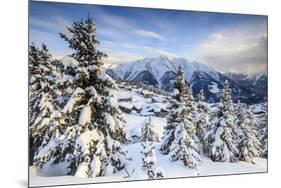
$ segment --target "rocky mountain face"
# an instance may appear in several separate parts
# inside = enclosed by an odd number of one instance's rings
[[[267,74],[250,75],[237,73],[221,73],[206,65],[196,62],[191,62],[182,58],[176,58],[170,59],[164,56],[160,56],[155,58],[146,58],[128,63],[121,64],[113,68],[108,68],[107,73],[115,79],[119,80],[136,81],[156,87],[166,91],[171,91],[173,88],[173,83],[176,78],[176,73],[179,66],[183,68],[185,75],[185,79],[190,86],[192,87],[194,96],[196,96],[202,88],[203,89],[208,102],[218,102],[222,91],[224,81],[228,79],[232,91],[232,95],[234,102],[241,101],[250,104],[265,102],[267,95]]]
[[[260,96],[264,96],[266,101],[267,96],[268,80],[267,74],[265,73],[255,74],[251,75],[240,73],[227,73],[226,76],[227,76],[236,82],[240,85],[248,89],[254,93],[255,94]]]

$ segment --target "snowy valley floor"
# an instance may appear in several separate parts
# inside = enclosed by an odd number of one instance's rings
[[[51,185],[72,184],[89,183],[125,181],[142,180],[148,179],[145,173],[141,167],[141,156],[140,151],[142,147],[139,143],[135,144],[127,145],[128,155],[133,159],[127,163],[127,169],[131,176],[126,178],[127,174],[124,170],[110,176],[91,178],[79,178],[71,176],[53,176],[47,177],[43,175],[48,173],[37,170],[33,167],[30,167],[30,186],[46,186]],[[267,159],[256,158],[256,165],[244,162],[232,163],[228,163],[212,162],[209,158],[202,156],[202,161],[199,167],[199,176],[221,175],[232,174],[267,172]],[[156,166],[160,166],[165,172],[165,178],[190,177],[198,176],[195,171],[184,166],[178,161],[174,162],[170,162],[167,155],[163,155],[159,153],[157,146],[156,149],[157,162]]]
[[[61,167],[46,168],[43,170],[33,168],[35,167],[30,167],[30,186],[43,186],[88,183],[109,182],[124,181],[143,180],[147,179],[147,175],[142,169],[142,156],[140,152],[143,149],[140,143],[124,145],[124,148],[128,150],[128,155],[133,160],[127,161],[126,168],[131,177],[127,177],[125,170],[120,171],[115,174],[103,177],[89,178],[81,178],[70,176],[61,176]],[[221,175],[232,174],[254,173],[267,172],[267,159],[256,158],[256,165],[244,162],[230,163],[213,162],[208,158],[202,155],[201,158],[202,161],[199,165],[199,176]],[[184,166],[180,161],[170,162],[168,155],[162,155],[159,151],[160,143],[155,143],[156,147],[155,151],[157,160],[155,165],[162,168],[165,172],[165,178],[190,177],[197,176],[197,172]],[[146,117],[140,114],[134,113],[129,114],[123,113],[124,117],[127,123],[127,129],[126,131],[129,137],[137,136],[141,136],[141,128]],[[126,95],[133,95],[135,105],[138,105],[154,107],[155,104],[152,104],[149,99],[145,99],[139,95],[133,92],[123,92],[117,92],[117,96]],[[158,135],[161,139],[163,132],[163,128],[166,124],[166,118],[151,116],[155,131]]]

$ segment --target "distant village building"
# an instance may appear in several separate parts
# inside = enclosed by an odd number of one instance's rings
[[[154,95],[154,93],[150,91],[146,90],[144,90],[143,89],[142,94],[144,97],[145,98],[152,98]]]
[[[143,95],[142,90],[143,89],[139,88],[135,90],[135,92],[141,95]]]
[[[132,91],[132,87],[131,86],[127,86],[126,88],[128,91]]]
[[[168,103],[168,99],[163,99],[162,102],[163,104],[167,104]]]
[[[161,103],[151,103],[153,104],[149,105],[142,109],[141,114],[143,116],[152,116],[161,117],[165,117],[167,116],[169,112],[166,108],[166,106]]]
[[[153,96],[152,99],[152,103],[160,103],[167,104],[168,103],[168,99],[165,97],[157,95],[158,96]]]
[[[125,93],[123,94],[118,96],[118,102],[132,102],[132,95],[130,94]]]
[[[142,109],[142,107],[137,105],[133,105],[133,110],[137,112],[138,113],[140,113]]]
[[[132,102],[132,97],[125,97],[123,98],[118,98],[118,102]]]
[[[125,88],[126,84],[125,82],[121,82],[119,85],[119,88],[123,88],[121,89]]]
[[[122,112],[127,113],[131,113],[133,109],[133,105],[131,103],[125,102],[119,102],[119,107]]]
[[[162,109],[158,112],[155,112],[155,116],[163,118],[167,117],[168,113],[169,114],[168,110],[164,109]]]
[[[138,86],[137,85],[133,85],[132,88],[137,89],[138,89]]]
[[[151,116],[155,116],[155,113],[153,111],[149,111],[143,112],[142,110],[141,115],[145,117]]]
[[[157,103],[159,104],[153,107],[155,108],[152,109],[155,114],[155,116],[160,117],[166,117],[168,114],[169,113],[167,109],[166,110],[166,106],[165,108],[161,103]]]
[[[153,96],[152,99],[152,103],[155,103],[162,102],[163,98],[161,96],[155,95],[157,96]]]

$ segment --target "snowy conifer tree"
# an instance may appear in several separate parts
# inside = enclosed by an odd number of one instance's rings
[[[74,67],[72,66],[70,71],[70,67],[65,65],[59,60],[56,59],[51,61],[52,66],[55,71],[52,72],[54,72],[55,82],[55,87],[53,93],[54,98],[54,102],[59,108],[63,108],[63,107],[66,103],[68,98],[69,98],[68,94],[72,93],[74,88],[73,87],[72,88],[75,74],[73,74]]]
[[[142,161],[142,166],[143,170],[145,170],[147,174],[149,179],[162,178],[164,177],[164,170],[159,167],[156,167],[156,155],[154,149],[155,151],[155,146],[153,146],[153,143],[146,142],[141,144],[143,148],[144,149],[140,152],[143,154]]]
[[[241,125],[244,124],[247,118],[246,109],[247,108],[244,103],[243,105],[239,100],[237,104],[235,110],[234,108],[236,116],[235,122],[237,126],[237,147],[239,150],[239,143],[240,143],[242,139],[243,141],[244,134],[242,130]]]
[[[207,130],[207,128],[209,124],[209,110],[207,104],[206,104],[203,90],[200,90],[200,92],[198,95],[198,101],[195,115],[196,133],[197,136],[200,142],[202,150],[205,146],[204,142],[204,138]]]
[[[231,89],[229,88],[229,84],[227,79],[224,84],[223,94],[221,99],[221,103],[219,107],[219,112],[218,116],[212,122],[211,129],[206,133],[206,137],[205,142],[207,144],[206,148],[207,155],[214,161],[227,161],[234,162],[238,160],[238,152],[236,144],[237,144],[237,128],[235,122],[235,117],[233,111],[233,103],[231,97]]]
[[[259,142],[261,147],[261,151],[260,156],[266,158],[267,158],[268,154],[268,124],[267,126],[268,120],[268,104],[266,101],[262,106],[264,113],[262,117],[257,120],[257,125],[254,127],[256,136]]]
[[[29,125],[30,133],[31,163],[35,152],[36,154],[43,141],[45,133],[48,129],[51,118],[51,113],[55,110],[56,106],[54,102],[55,78],[55,72],[54,67],[52,64],[51,56],[48,51],[47,46],[43,43],[41,49],[37,48],[34,44],[31,44],[29,48],[29,67],[30,73],[29,78],[29,84],[30,94],[29,98],[30,126]]]
[[[40,112],[39,107],[39,102],[41,99],[40,95],[45,89],[43,88],[48,87],[48,83],[44,83],[43,77],[46,75],[43,73],[49,71],[47,66],[47,62],[43,62],[49,60],[44,54],[44,60],[43,58],[43,53],[46,53],[46,49],[45,45],[41,45],[45,48],[41,50],[41,49],[38,48],[32,43],[29,47],[29,96],[30,94],[29,99],[30,121],[30,126],[32,126],[33,125],[36,118]]]
[[[141,131],[141,137],[143,138],[141,138],[143,142],[149,141],[152,142],[159,142],[159,139],[157,133],[156,134],[154,130],[154,125],[152,124],[152,120],[150,116],[149,118],[145,119],[145,123],[144,121]]]
[[[181,67],[179,67],[177,80],[175,83],[175,88],[173,93],[171,97],[170,107],[170,112],[167,118],[167,124],[164,128],[164,132],[161,146],[160,151],[164,154],[169,154],[171,160],[174,161],[179,159],[183,161],[184,165],[193,168],[197,169],[197,162],[201,160],[197,150],[198,147],[195,140],[196,136],[194,121],[194,105],[192,93],[191,88],[186,85],[183,72]]]
[[[99,43],[96,39],[96,28],[92,18],[88,17],[86,20],[74,21],[71,27],[68,27],[69,35],[59,34],[75,52],[71,55],[79,64],[68,70],[72,72],[66,72],[67,78],[71,78],[72,83],[66,91],[70,92],[63,98],[68,98],[62,109],[55,114],[53,123],[50,124],[50,129],[45,137],[48,137],[36,157],[35,161],[38,166],[43,167],[46,163],[59,164],[66,164],[66,173],[80,177],[87,177],[102,176],[108,173],[113,173],[123,168],[125,163],[126,155],[126,151],[122,150],[120,143],[124,143],[127,141],[124,129],[126,123],[123,118],[116,99],[111,92],[116,87],[114,82],[101,68],[102,64],[101,59],[107,55],[97,50],[97,46]]]
[[[260,145],[254,133],[254,129],[253,128],[255,124],[255,122],[253,114],[251,111],[246,109],[246,107],[243,107],[241,103],[238,106],[238,112],[237,117],[238,115],[238,120],[237,124],[239,132],[239,141],[238,145],[239,153],[239,158],[240,160],[249,162],[254,163],[254,158],[259,156],[260,154]]]

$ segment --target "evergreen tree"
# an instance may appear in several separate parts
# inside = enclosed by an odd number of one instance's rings
[[[51,124],[44,143],[35,159],[37,165],[43,167],[46,163],[59,164],[67,164],[67,174],[71,175],[87,177],[102,176],[108,173],[113,173],[124,168],[124,161],[126,158],[126,151],[122,150],[120,143],[124,143],[127,141],[124,128],[126,123],[118,106],[116,97],[114,97],[111,91],[117,88],[114,82],[102,69],[102,58],[107,56],[96,49],[99,43],[96,39],[96,28],[93,19],[88,16],[87,20],[74,21],[71,27],[66,27],[70,34],[66,35],[60,33],[61,38],[68,42],[70,48],[75,51],[70,55],[77,61],[77,65],[71,67],[65,70],[65,74],[61,78],[71,79],[71,84],[67,86],[72,88],[65,89],[65,104],[63,104],[63,108],[56,113]]]
[[[148,118],[144,120],[146,121],[144,122],[141,130],[141,134],[142,138],[141,138],[143,142],[149,141],[152,142],[159,142],[159,140],[158,136],[153,129],[154,129],[154,125],[152,123],[151,117]]]
[[[55,110],[56,106],[54,103],[54,93],[55,81],[54,68],[51,62],[51,56],[48,51],[47,46],[43,43],[41,49],[38,48],[32,43],[29,48],[29,74],[29,107],[30,121],[29,119],[30,127],[29,125],[30,133],[30,140],[31,156],[30,160],[32,163],[34,153],[37,153],[39,148],[42,143],[45,134],[49,126],[50,121],[52,112]]]
[[[237,139],[237,128],[235,123],[235,119],[232,99],[231,98],[231,89],[229,88],[229,84],[227,79],[224,84],[223,95],[222,93],[221,103],[219,107],[219,112],[218,117],[213,120],[211,124],[211,128],[206,134],[206,138],[205,143],[207,144],[206,148],[206,152],[209,157],[214,161],[227,161],[234,162],[238,160]]]
[[[236,131],[237,135],[237,147],[239,150],[239,142],[240,144],[244,137],[244,135],[243,131],[241,127],[242,127],[242,124],[244,124],[247,118],[246,109],[247,108],[244,103],[243,105],[239,100],[236,106],[236,108],[234,108],[234,109],[236,116],[235,122],[237,127]]]
[[[184,165],[193,168],[197,168],[197,162],[201,160],[197,150],[198,147],[196,143],[196,135],[194,121],[194,105],[192,93],[191,88],[186,85],[183,72],[180,66],[177,74],[178,77],[175,83],[175,88],[173,93],[171,97],[170,107],[170,112],[167,118],[167,124],[164,128],[164,133],[160,150],[164,154],[169,154],[170,160],[174,161],[179,159],[183,161]]]
[[[72,93],[74,88],[73,85],[73,81],[75,80],[74,76],[76,75],[73,73],[76,67],[74,66],[65,65],[59,60],[56,59],[51,61],[52,66],[54,70],[55,84],[55,88],[53,88],[54,103],[59,107],[57,108],[64,108],[62,107],[66,104],[67,100],[69,97],[68,95]]]
[[[204,138],[206,134],[207,129],[209,124],[209,110],[207,104],[206,104],[203,90],[201,88],[200,92],[197,97],[198,99],[198,100],[195,117],[196,130],[196,134],[200,142],[201,147],[203,150],[205,146],[204,142]]]
[[[238,146],[239,152],[239,158],[240,160],[249,162],[254,163],[254,158],[259,156],[260,154],[260,146],[258,141],[254,133],[254,129],[253,128],[255,124],[255,122],[253,114],[251,111],[246,109],[246,107],[243,107],[241,103],[238,106],[238,112],[237,116],[238,121],[237,125],[239,130],[239,142]]]
[[[260,144],[261,148],[260,147],[261,151],[260,156],[266,158],[267,158],[268,154],[268,123],[268,104],[266,101],[262,106],[264,113],[262,116],[261,115],[257,121],[257,125],[253,128],[255,128],[255,133],[258,140]]]
[[[45,63],[43,63],[42,50],[37,47],[36,47],[33,42],[29,47],[29,103],[30,121],[30,126],[32,126],[35,120],[39,113],[39,107],[40,95],[43,90],[45,90],[41,87],[44,87],[45,83],[43,81],[42,76],[44,71],[46,67],[44,67]]]
[[[156,157],[154,149],[155,149],[155,146],[153,146],[153,143],[146,142],[141,144],[143,148],[144,149],[140,152],[143,154],[142,160],[143,166],[142,164],[143,171],[144,169],[147,173],[149,179],[162,178],[164,177],[164,170],[159,167],[156,168]]]
[[[38,96],[40,92],[40,73],[39,64],[42,60],[40,56],[40,50],[32,43],[29,47],[29,98],[29,130],[35,120],[36,116],[38,116],[39,111],[38,109],[39,104],[39,100]],[[33,163],[33,160],[34,154],[37,149],[35,149],[39,146],[35,146],[33,136],[32,138],[33,131],[29,131],[29,141],[30,153],[29,157],[30,165],[34,164]]]

